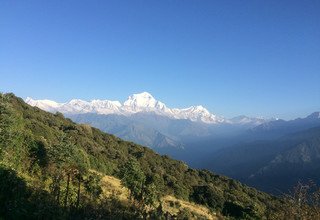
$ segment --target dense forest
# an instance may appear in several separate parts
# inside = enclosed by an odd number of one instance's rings
[[[318,206],[301,204],[296,208],[295,197],[279,198],[258,191],[229,178],[215,174],[206,170],[197,170],[189,168],[185,163],[157,154],[148,148],[129,142],[125,141],[84,124],[76,124],[59,113],[52,114],[28,105],[21,99],[16,97],[12,94],[1,94],[0,101],[0,219],[153,219],[178,219],[201,218],[189,213],[181,211],[178,215],[172,215],[163,211],[161,198],[168,195],[208,207],[217,219],[286,219],[304,215],[315,219],[319,217]],[[123,203],[114,196],[104,197],[101,180],[106,175],[120,179],[123,186],[129,189],[128,203]]]

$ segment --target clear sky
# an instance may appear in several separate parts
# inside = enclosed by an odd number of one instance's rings
[[[0,5],[0,91],[13,93],[24,98],[28,96],[38,99],[50,99],[61,102],[76,98],[88,100],[98,98],[124,101],[130,94],[145,91],[149,92],[170,107],[186,107],[190,105],[202,104],[212,112],[223,116],[230,117],[242,114],[253,116],[278,117],[287,119],[304,116],[314,111],[320,111],[320,0],[296,0],[256,0],[248,1],[226,0],[217,1],[213,0],[86,0],[22,1],[10,0],[1,0]]]

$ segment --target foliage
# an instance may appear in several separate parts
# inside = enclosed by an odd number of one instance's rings
[[[223,195],[217,193],[217,191],[211,186],[205,185],[203,186],[195,186],[193,189],[193,193],[191,196],[192,199],[200,204],[207,205],[205,206],[211,207],[215,209],[221,210],[222,209],[224,204],[224,200]]]
[[[17,217],[24,216],[25,214],[24,206],[25,202],[26,202],[24,198],[28,197],[29,192],[28,192],[26,184],[21,178],[17,177],[16,172],[10,169],[6,169],[5,167],[1,166],[0,169],[0,216],[9,217]],[[15,215],[14,216],[10,216],[10,214],[13,210],[15,211]]]
[[[99,174],[95,173],[90,173],[87,177],[87,178],[84,182],[84,186],[86,190],[90,195],[92,200],[97,200],[101,194],[102,192],[101,183],[100,185],[101,177]]]
[[[144,185],[146,178],[143,172],[140,167],[139,163],[132,159],[126,163],[121,171],[121,175],[122,177],[121,181],[123,185],[127,187],[130,191],[130,198],[133,199],[140,201],[142,200],[142,190],[144,187]]]
[[[155,208],[156,204],[160,203],[160,197],[156,185],[152,182],[152,178],[147,178],[142,170],[141,171],[140,165],[135,159],[131,159],[124,165],[120,171],[122,185],[127,187],[130,192],[129,197],[133,202],[137,202],[138,207],[145,218],[152,214],[148,208],[148,207]]]
[[[320,188],[311,181],[310,182],[304,183],[299,182],[294,188],[291,194],[285,195],[287,201],[286,206],[285,217],[293,219],[320,219]]]

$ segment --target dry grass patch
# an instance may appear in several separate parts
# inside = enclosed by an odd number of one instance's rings
[[[101,181],[101,185],[103,190],[103,194],[105,197],[109,197],[114,196],[120,200],[121,201],[127,201],[128,199],[129,192],[127,188],[123,187],[120,180],[114,177],[110,176],[104,176]]]
[[[174,215],[176,215],[178,214],[180,210],[185,209],[189,210],[192,213],[194,213],[202,217],[205,219],[213,220],[218,219],[215,214],[216,213],[213,213],[207,208],[203,206],[198,205],[193,203],[178,199],[170,195],[167,196],[166,196],[162,199],[163,207],[164,211],[168,211],[170,213]]]

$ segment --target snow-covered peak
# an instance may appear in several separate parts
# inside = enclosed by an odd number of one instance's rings
[[[146,92],[142,92],[140,93],[134,94],[128,97],[133,97],[137,98],[141,97],[140,98],[155,99],[154,98],[150,93]]]
[[[27,97],[25,100],[26,103],[34,103],[36,101],[30,97]]]
[[[131,112],[133,113],[146,111],[147,112],[155,112],[162,115],[168,115],[172,114],[171,109],[167,108],[165,104],[155,99],[150,93],[146,92],[143,92],[138,94],[134,94],[128,97],[128,99],[124,102],[123,107],[126,111]]]
[[[122,104],[118,101],[100,100],[93,100],[92,99],[91,104],[93,107],[93,111],[94,113],[103,114],[121,114],[122,109],[121,111]]]
[[[118,101],[101,100],[97,99],[90,101],[86,101],[79,99],[74,99],[66,103],[58,103],[53,101],[47,100],[34,100],[28,97],[25,101],[32,106],[36,106],[43,109],[47,111],[54,112],[58,111],[63,113],[72,114],[92,113],[105,114],[112,114],[129,115],[134,114],[140,112],[152,112],[161,115],[176,119],[187,119],[195,122],[212,123],[226,123],[227,121],[223,118],[210,113],[208,110],[201,105],[196,106],[192,106],[188,108],[180,109],[175,108],[173,109],[169,108],[163,103],[155,99],[150,93],[146,92],[141,92],[143,93],[134,94],[128,97],[128,99],[122,104]]]
[[[115,101],[103,100],[95,99],[97,100],[93,100],[90,102],[94,105],[103,106],[114,106],[121,107],[122,105],[119,101]]]
[[[207,123],[223,123],[227,121],[223,118],[212,114],[205,108],[201,105],[197,105],[199,106],[192,106],[188,108],[180,109],[175,108],[173,111],[177,117],[177,118],[184,119],[189,119],[192,121],[197,121]]]
[[[206,114],[210,114],[210,112],[205,108],[201,105],[197,105],[199,106],[193,106],[189,109],[193,112],[196,113]]]
[[[124,106],[129,106],[134,108],[138,107],[147,108],[153,108],[156,106],[157,102],[154,97],[150,94],[146,92],[142,92],[144,93],[134,94],[128,97],[128,99],[124,102]]]
[[[61,105],[59,109],[56,110],[59,111],[63,113],[71,113],[69,114],[78,113],[88,113],[92,112],[93,108],[93,107],[90,102],[85,101],[80,99],[72,99],[72,100],[66,103]]]
[[[69,101],[69,105],[70,104],[78,105],[89,104],[89,102],[79,99],[73,99]]]
[[[27,103],[33,103],[34,107],[35,105],[39,105],[41,104],[50,106],[54,107],[58,107],[59,106],[59,102],[58,104],[57,102],[45,99],[43,100],[35,100],[29,97],[27,97],[26,100]]]
[[[55,108],[59,108],[60,106],[60,104],[54,101],[48,100],[47,99],[41,100],[35,100],[29,97],[27,97],[25,101],[26,101],[29,105],[37,107],[46,111],[53,112]]]

